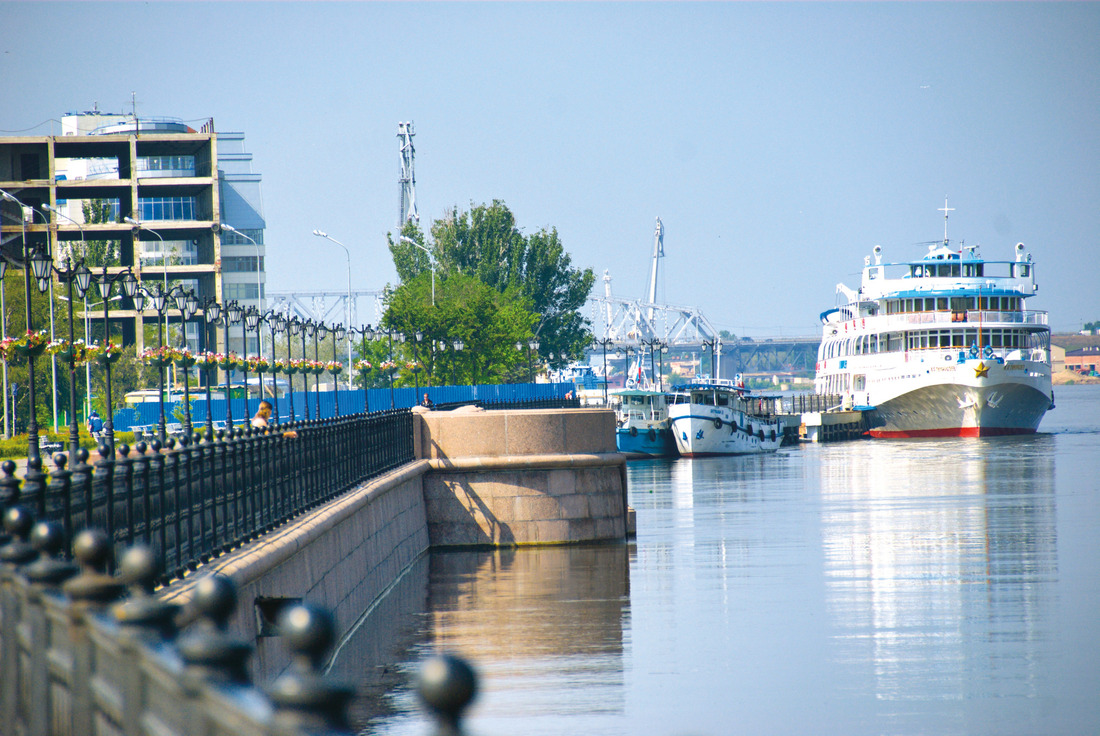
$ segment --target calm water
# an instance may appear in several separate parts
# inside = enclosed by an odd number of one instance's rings
[[[457,651],[475,662],[483,676],[482,691],[468,723],[473,734],[943,734],[1100,734],[1100,387],[1064,387],[1057,390],[1058,408],[1044,419],[1042,434],[1023,438],[870,441],[786,448],[772,456],[630,463],[630,504],[637,510],[638,538],[632,545],[432,554],[420,562],[366,618],[336,659],[335,673],[362,683],[355,714],[369,734],[426,734],[431,730],[408,688],[408,674],[425,654],[437,649]]]

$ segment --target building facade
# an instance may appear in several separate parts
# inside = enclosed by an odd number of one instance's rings
[[[148,119],[94,111],[64,115],[60,136],[0,137],[0,186],[28,207],[22,211],[13,202],[3,202],[0,245],[12,260],[22,260],[23,232],[31,249],[44,249],[59,263],[71,252],[77,259],[87,252],[87,243],[106,244],[116,265],[106,267],[109,274],[131,267],[142,284],[193,289],[202,303],[211,298],[223,304],[235,299],[244,306],[264,307],[264,224],[259,174],[253,173],[242,133],[215,133],[212,119],[196,130],[176,119]],[[135,313],[133,302],[125,298],[111,303],[110,318],[114,337],[143,350],[146,324],[157,324],[154,312]],[[102,308],[93,305],[100,300],[94,290],[89,293],[88,317],[102,325]],[[185,333],[193,350],[200,347],[198,317],[186,326]],[[230,328],[229,349],[243,353],[241,330]],[[225,350],[224,330],[210,330],[218,350]],[[179,311],[168,310],[169,323],[179,324]],[[257,351],[255,335],[250,337],[247,353]]]

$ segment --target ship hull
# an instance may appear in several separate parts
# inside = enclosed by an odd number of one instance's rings
[[[679,454],[686,457],[699,457],[715,455],[733,455],[775,452],[782,445],[783,437],[782,427],[778,423],[750,417],[741,412],[721,407],[702,407],[690,404],[670,406],[670,424]]]
[[[667,457],[676,455],[676,446],[670,430],[666,427],[661,428],[637,429],[632,433],[629,427],[619,427],[616,433],[616,442],[618,451],[632,458],[655,457]]]
[[[869,434],[873,437],[979,437],[1035,433],[1045,413],[1053,404],[1049,387],[1049,371],[1041,364],[1033,364],[1039,373],[1018,370],[1013,373],[1023,378],[1015,381],[1005,376],[1006,366],[995,363],[989,367],[989,373],[1002,374],[986,378],[927,384],[878,402],[868,414]],[[961,371],[974,375],[969,365],[959,367]]]

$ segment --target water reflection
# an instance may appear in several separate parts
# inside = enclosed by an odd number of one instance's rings
[[[883,700],[943,701],[1033,695],[1042,628],[1056,602],[1049,584],[1058,578],[1052,437],[1039,436],[993,440],[861,443],[857,456],[850,445],[820,448],[821,462],[806,464],[807,484],[819,482],[823,501],[822,526],[828,611],[837,630],[837,663],[850,670],[862,670],[872,663],[874,697]]]
[[[416,637],[394,661],[404,662],[402,675],[429,650],[455,651],[477,662],[484,681],[475,714],[488,731],[502,733],[521,728],[529,734],[532,709],[545,719],[580,712],[590,716],[621,716],[623,708],[623,669],[624,629],[629,613],[628,547],[615,545],[526,548],[483,551],[441,551],[428,556],[427,599],[422,609],[411,616]],[[381,706],[360,705],[357,721],[372,733],[426,733],[429,727],[405,683],[389,692]],[[364,690],[364,701],[377,694]]]

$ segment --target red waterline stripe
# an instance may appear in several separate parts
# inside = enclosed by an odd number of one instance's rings
[[[911,438],[934,437],[979,437],[1030,434],[1035,434],[1035,429],[1020,428],[988,427],[981,428],[975,427],[962,427],[960,428],[943,428],[922,430],[896,431],[891,431],[879,429],[873,429],[868,433],[875,438]]]

